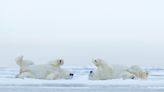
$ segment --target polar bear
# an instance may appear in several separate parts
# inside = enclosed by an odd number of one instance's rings
[[[128,73],[129,71],[130,73],[135,75],[137,78],[138,79],[143,79],[141,80],[147,79],[149,74],[148,71],[147,71],[143,69],[139,66],[138,65],[134,65],[132,66],[128,69]]]
[[[89,79],[92,80],[100,80],[115,79],[120,79],[118,78],[127,79],[135,79],[136,77],[135,75],[130,73],[127,71],[128,67],[120,65],[111,65],[107,64],[104,60],[100,59],[95,59],[93,62],[97,69],[93,70],[95,71],[90,71],[89,75]]]
[[[61,68],[60,66],[64,64],[64,60],[60,59],[55,60],[51,61],[47,64],[39,65],[33,65],[35,64],[31,62],[33,61],[25,60],[24,61],[23,56],[20,56],[16,58],[16,62],[20,67],[20,73],[15,77],[22,78],[29,78],[44,79],[54,80],[57,79],[69,79],[73,78],[73,73],[70,73],[69,71],[65,71],[67,70]]]

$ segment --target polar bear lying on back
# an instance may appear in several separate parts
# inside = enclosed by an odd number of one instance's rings
[[[146,75],[146,72],[138,66],[133,66],[129,68],[130,67],[119,65],[110,65],[105,62],[101,59],[97,59],[93,61],[94,65],[98,68],[96,70],[92,71],[90,71],[89,78],[91,80],[100,80],[115,79],[120,79],[118,78],[127,79],[145,79],[148,77],[144,75]],[[141,76],[145,78],[141,78],[140,74],[142,74],[143,72],[143,76]]]
[[[32,61],[26,60],[23,59],[23,56],[20,56],[16,58],[16,62],[20,67],[20,71],[18,75],[15,77],[22,78],[29,78],[44,79],[54,80],[57,79],[69,79],[73,78],[73,73],[71,73],[67,71],[66,70],[61,68],[60,66],[64,64],[64,61],[61,59],[56,60],[52,61],[51,60],[48,64],[38,65],[34,65],[34,63]]]

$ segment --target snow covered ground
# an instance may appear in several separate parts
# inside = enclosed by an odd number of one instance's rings
[[[49,80],[29,79],[19,79],[15,78],[16,73],[17,75],[18,69],[19,68],[0,67],[0,92],[44,92],[46,91],[51,92],[81,92],[85,91],[90,92],[110,92],[108,91],[117,92],[164,92],[164,67],[147,67],[146,69],[150,72],[150,76],[148,80],[124,80],[120,79],[108,80],[100,80],[98,81],[88,80],[88,72],[94,68],[82,67],[77,67],[67,68],[72,70],[73,71],[75,75],[73,79],[69,80]]]

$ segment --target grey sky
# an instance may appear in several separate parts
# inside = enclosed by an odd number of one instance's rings
[[[26,59],[30,59],[37,63],[45,63],[50,60],[58,58],[64,58],[66,65],[80,66],[84,66],[91,65],[91,60],[95,58],[102,58],[110,63],[121,64],[158,65],[164,65],[164,11],[163,13],[164,5],[163,7],[164,1],[162,0],[136,0],[138,1],[130,0],[1,0],[0,3],[0,62],[1,66],[15,66],[14,58],[19,55],[24,55]]]

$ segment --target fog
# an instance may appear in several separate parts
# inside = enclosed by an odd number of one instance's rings
[[[15,61],[14,62],[15,57],[20,55],[24,55],[24,58],[32,60],[36,63],[46,63],[50,60],[53,60],[59,58],[63,58],[65,61],[65,65],[72,66],[85,66],[92,65],[91,61],[96,58],[101,58],[109,63],[116,64],[123,64],[127,65],[136,64],[145,66],[146,65],[151,66],[158,65],[156,66],[164,65],[164,11],[163,0],[138,0],[136,1],[128,0],[65,0],[1,0],[0,3],[0,66],[16,66]]]

